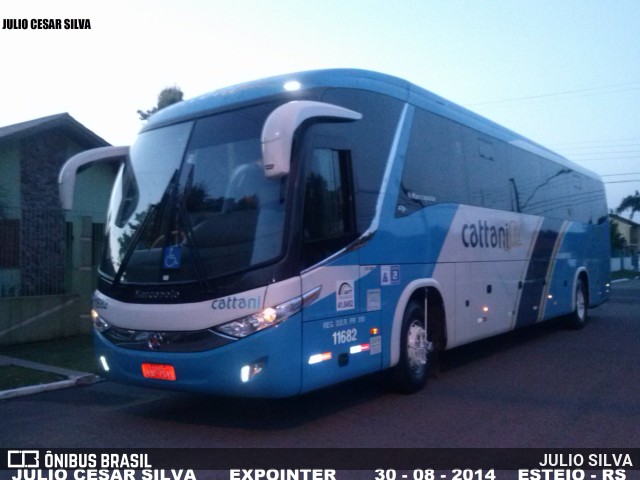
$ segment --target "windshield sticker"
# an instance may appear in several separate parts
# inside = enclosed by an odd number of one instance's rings
[[[164,248],[163,255],[163,269],[179,269],[181,266],[181,253],[182,245],[172,245]]]
[[[355,292],[354,285],[353,281],[339,281],[336,285],[336,310],[339,311],[350,310],[355,309]]]

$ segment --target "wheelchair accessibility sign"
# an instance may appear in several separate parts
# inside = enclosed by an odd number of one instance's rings
[[[181,255],[182,245],[172,245],[164,248],[163,253],[163,269],[179,269],[181,266]]]
[[[382,265],[381,268],[381,285],[396,285],[400,283],[400,266],[396,265]]]

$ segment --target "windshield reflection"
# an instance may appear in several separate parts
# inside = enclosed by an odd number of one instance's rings
[[[260,131],[265,118],[275,106],[271,104],[244,109],[143,133],[132,149],[129,160],[122,168],[115,184],[110,206],[107,233],[107,246],[101,268],[101,273],[117,282],[128,283],[188,282],[201,281],[242,271],[259,264],[273,260],[281,254],[284,230],[286,178],[274,180],[265,178],[260,157]]]

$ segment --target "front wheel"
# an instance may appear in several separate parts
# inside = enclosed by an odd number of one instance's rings
[[[427,381],[429,366],[428,360],[431,349],[431,345],[427,338],[424,310],[420,303],[414,301],[410,303],[404,313],[401,334],[400,357],[399,364],[393,369],[393,381],[397,390],[403,393],[414,393],[423,388]]]
[[[578,279],[575,295],[575,304],[574,311],[568,316],[567,323],[568,327],[576,330],[584,327],[588,318],[587,310],[588,304],[588,295],[586,285],[582,279]]]

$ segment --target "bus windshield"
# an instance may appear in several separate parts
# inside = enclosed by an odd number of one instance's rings
[[[262,168],[260,134],[265,118],[276,105],[262,104],[142,133],[131,149],[130,155],[120,171],[113,189],[106,233],[106,246],[100,273],[118,282],[139,284],[200,281],[240,272],[280,257],[282,250],[286,206],[285,197],[287,178],[267,179]]]

